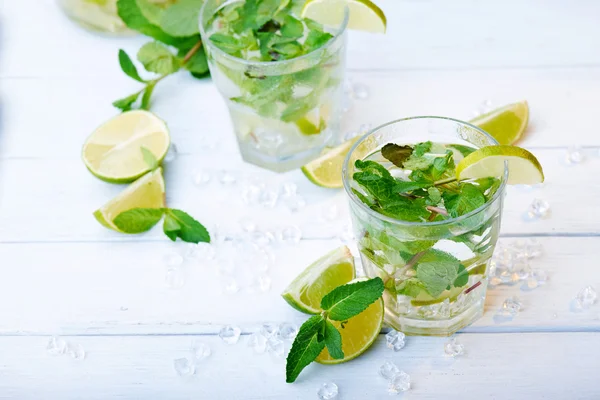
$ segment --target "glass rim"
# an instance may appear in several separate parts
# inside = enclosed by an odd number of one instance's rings
[[[213,44],[208,40],[203,40],[207,36],[202,19],[206,7],[209,1],[204,1],[199,14],[199,30],[203,45],[210,47],[211,50],[228,60],[251,66],[265,68],[271,66],[289,65],[295,62],[307,59],[315,53],[329,48],[340,39],[347,29],[349,18],[349,10],[348,6],[344,6],[344,16],[338,29],[330,40],[324,45],[304,55],[290,59],[278,61],[252,61],[230,55]]]
[[[505,161],[504,172],[500,186],[492,198],[483,205],[472,211],[459,217],[447,219],[442,221],[426,222],[414,222],[397,219],[381,214],[373,210],[361,201],[351,189],[348,175],[349,165],[352,153],[356,150],[358,146],[366,140],[366,139],[380,130],[389,126],[406,121],[425,119],[434,119],[450,121],[467,126],[481,133],[491,141],[493,145],[499,145],[498,141],[489,134],[480,128],[467,122],[448,117],[434,116],[416,116],[414,117],[400,118],[381,125],[369,131],[353,144],[345,158],[343,163],[342,174],[342,179],[344,188],[351,201],[355,203],[366,212],[378,219],[398,225],[403,225],[413,227],[436,227],[463,221],[486,210],[503,195],[508,177],[508,167]]]

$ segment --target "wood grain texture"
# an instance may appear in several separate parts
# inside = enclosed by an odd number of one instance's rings
[[[275,264],[268,273],[272,280],[271,290],[265,293],[242,291],[233,295],[223,292],[229,276],[219,271],[218,263],[191,259],[185,263],[186,285],[178,290],[168,289],[165,284],[166,267],[163,260],[166,255],[183,248],[164,241],[149,243],[130,243],[118,242],[92,243],[0,244],[0,259],[8,262],[11,277],[0,281],[0,304],[18,304],[18,307],[4,307],[0,321],[0,334],[9,335],[40,334],[174,334],[178,333],[215,334],[224,324],[239,324],[246,333],[265,321],[290,321],[301,323],[307,317],[292,309],[279,296],[291,280],[316,258],[340,244],[333,241],[302,241],[298,246],[282,246],[275,249]],[[534,290],[526,290],[520,285],[495,287],[488,291],[484,316],[470,327],[465,332],[600,331],[600,309],[594,308],[581,312],[571,311],[571,303],[578,291],[587,285],[600,287],[600,277],[597,272],[600,238],[541,238],[546,255],[532,262],[534,267],[543,269],[549,276],[548,283]],[[524,311],[511,321],[497,320],[495,316],[503,301],[514,294],[523,302]],[[235,275],[248,270],[248,266],[239,263]],[[501,239],[506,245],[514,239]]]
[[[81,30],[62,15],[54,0],[0,1],[0,269],[0,399],[156,398],[175,399],[313,399],[321,383],[332,380],[340,386],[340,399],[366,399],[387,397],[385,383],[376,373],[383,361],[392,359],[413,378],[413,389],[402,397],[418,399],[597,399],[600,395],[595,369],[599,355],[600,314],[597,305],[580,313],[569,309],[574,295],[587,284],[600,288],[600,216],[592,210],[600,192],[597,117],[600,76],[600,3],[592,1],[566,2],[555,0],[480,2],[473,0],[378,0],[388,17],[388,34],[381,36],[350,32],[347,66],[350,79],[369,88],[368,99],[354,101],[344,120],[344,133],[409,115],[445,115],[468,120],[485,99],[497,106],[526,98],[531,106],[530,127],[522,145],[532,150],[544,166],[548,183],[539,189],[508,188],[504,214],[502,236],[539,236],[547,253],[534,264],[548,272],[549,283],[530,292],[513,285],[490,289],[484,316],[457,337],[466,345],[467,356],[452,361],[443,355],[443,338],[408,338],[406,348],[397,354],[385,348],[383,335],[363,357],[338,367],[310,366],[295,385],[284,384],[284,360],[252,353],[243,339],[235,346],[227,346],[215,335],[223,324],[238,324],[247,334],[267,320],[301,323],[306,316],[291,309],[277,295],[309,262],[341,243],[335,238],[348,222],[345,193],[313,187],[299,171],[278,175],[242,163],[224,104],[210,80],[198,81],[181,74],[164,81],[157,90],[153,110],[168,123],[181,155],[166,166],[169,205],[187,210],[228,238],[238,233],[241,217],[253,217],[260,229],[274,231],[291,224],[302,226],[303,240],[296,246],[279,246],[274,250],[277,261],[270,271],[273,287],[266,293],[222,294],[225,278],[212,263],[189,261],[185,264],[186,285],[177,291],[165,288],[164,254],[187,251],[185,245],[169,243],[157,229],[142,236],[120,236],[97,225],[90,213],[124,188],[95,180],[78,159],[82,143],[95,127],[116,113],[110,102],[139,88],[118,69],[117,52],[121,47],[133,56],[147,38],[107,38]],[[240,172],[239,180],[260,179],[274,189],[284,182],[295,182],[309,205],[295,214],[280,205],[271,210],[243,205],[240,184],[228,188],[217,183],[217,172],[224,168]],[[172,359],[188,355],[192,338],[211,344],[213,355],[191,380],[176,377]],[[66,339],[83,345],[89,354],[84,362],[46,355],[47,334],[73,335]],[[525,307],[512,321],[497,321],[493,316],[504,299],[517,294]],[[525,223],[521,217],[533,198],[543,198],[551,204],[550,218]],[[585,145],[586,162],[569,168],[564,161],[567,147]],[[197,188],[191,181],[197,169],[208,170],[214,177],[209,185]],[[323,211],[334,204],[341,212],[332,220],[323,219]]]
[[[294,384],[284,383],[284,360],[268,354],[254,354],[243,337],[237,345],[227,346],[216,336],[66,337],[68,341],[80,344],[89,352],[84,362],[77,362],[66,356],[53,357],[44,353],[48,337],[0,337],[2,353],[0,392],[3,398],[35,399],[44,398],[71,399],[144,398],[178,399],[313,399],[322,383],[332,381],[339,386],[339,400],[387,399],[387,383],[378,374],[379,367],[389,359],[411,376],[411,390],[402,397],[413,399],[507,399],[511,398],[550,399],[597,399],[600,393],[595,370],[600,352],[600,337],[593,333],[530,333],[517,335],[511,334],[458,334],[458,340],[465,345],[465,356],[454,360],[445,356],[443,347],[446,340],[442,338],[410,337],[404,349],[396,353],[386,348],[383,334],[371,349],[359,358],[345,364],[335,366],[309,365]],[[188,356],[190,344],[194,338],[212,347],[212,356],[198,366],[197,374],[190,378],[178,378],[173,368],[173,359]]]

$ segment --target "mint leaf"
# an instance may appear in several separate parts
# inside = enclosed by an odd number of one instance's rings
[[[308,34],[306,39],[304,43],[305,52],[308,53],[313,51],[321,47],[331,39],[333,38],[333,35],[325,32],[321,32],[313,30],[311,30]]]
[[[127,111],[131,110],[133,104],[135,103],[139,96],[141,92],[137,92],[133,94],[121,99],[117,100],[112,103],[113,106],[122,110],[123,111]]]
[[[187,70],[197,77],[201,77],[209,73],[209,69],[207,61],[203,46],[182,66]],[[189,49],[187,50],[179,50],[178,56],[182,58],[188,53]]]
[[[149,23],[159,26],[162,15],[165,10],[170,4],[170,2],[165,2],[161,3],[155,2],[148,0],[136,0],[137,5],[139,8],[143,16],[147,19]]]
[[[182,229],[182,226],[175,217],[169,214],[166,214],[165,219],[163,225],[163,230],[166,236],[170,238],[172,241],[176,241],[178,236],[178,232]]]
[[[486,201],[485,197],[477,187],[469,182],[461,185],[460,193],[454,193],[446,191],[443,195],[444,204],[449,214],[454,218],[468,213],[482,206]]]
[[[428,195],[427,204],[435,206],[435,205],[439,204],[442,198],[442,196],[440,190],[436,187],[429,187],[427,190]]]
[[[198,34],[199,30],[199,14],[203,1],[204,0],[180,0],[180,1],[167,8],[162,14],[160,21],[160,27],[167,33],[176,37],[184,37]]]
[[[133,79],[139,82],[146,83],[139,75],[137,69],[128,55],[124,50],[120,49],[118,54],[119,62],[121,68],[124,73]]]
[[[476,149],[471,147],[457,144],[450,144],[452,145],[448,145],[448,147],[455,149],[459,152],[465,157],[467,156],[476,150]]]
[[[335,359],[344,359],[344,354],[342,348],[342,340],[341,335],[337,328],[328,320],[325,323],[324,342],[331,357]]]
[[[413,151],[413,148],[410,146],[402,146],[392,143],[387,143],[381,150],[382,156],[400,168],[404,168],[404,162],[409,158]]]
[[[452,285],[458,276],[457,271],[460,265],[458,262],[438,261],[430,261],[428,262],[419,262],[417,269],[417,277],[423,284],[429,294],[433,297],[437,297],[445,290]]]
[[[416,222],[423,221],[430,213],[426,209],[426,200],[423,198],[418,198],[413,200],[403,197],[398,196],[397,199],[383,203],[379,209],[377,207],[375,210],[385,215],[398,219]]]
[[[175,56],[171,53],[167,47],[157,42],[150,42],[141,47],[137,55],[138,60],[143,64],[146,70],[162,75],[170,74],[176,72],[179,68],[179,62]]]
[[[159,163],[157,159],[151,151],[144,146],[141,146],[140,148],[144,162],[147,164],[151,171],[155,170],[159,165]]]
[[[426,170],[434,163],[434,158],[430,157],[416,155],[416,149],[409,159],[404,162],[404,168],[411,170]]]
[[[180,210],[174,209],[166,209],[165,214],[166,215],[163,227],[164,233],[174,242],[178,236],[182,241],[193,243],[206,242],[210,242],[210,235],[204,226],[188,214]]]
[[[454,280],[453,285],[455,287],[460,287],[465,286],[468,282],[469,277],[469,273],[468,272],[463,264],[460,264],[458,268],[457,275],[456,279]]]
[[[219,33],[215,33],[210,36],[209,40],[213,42],[215,46],[227,53],[231,55],[237,55],[246,46],[241,41],[233,37],[223,34]]]
[[[286,382],[290,383],[294,382],[302,370],[312,362],[321,352],[325,346],[324,340],[319,341],[318,338],[322,330],[322,327],[325,322],[324,318],[320,315],[315,315],[307,320],[300,328],[287,357],[286,364]]]
[[[163,209],[157,208],[158,209],[148,208],[135,208],[120,213],[113,221],[113,222],[118,229],[123,232],[133,234],[145,232],[149,230],[159,222],[163,215]]]
[[[402,281],[396,288],[397,294],[405,295],[414,298],[418,296],[425,287],[422,282],[415,278],[410,278]]]
[[[290,15],[286,15],[284,18],[283,23],[280,30],[282,37],[297,39],[303,36],[304,28],[302,22]]]
[[[144,16],[135,0],[118,0],[117,5],[118,15],[129,28],[151,37],[159,41],[179,48],[181,46],[189,42],[190,38],[177,38],[168,34],[163,31],[159,27],[154,25]],[[193,42],[198,40],[196,38],[192,38]]]
[[[292,42],[284,43],[276,43],[270,48],[275,52],[284,57],[281,58],[288,59],[295,58],[301,54],[303,50],[301,45],[296,41]]]
[[[345,321],[359,314],[363,311],[371,304],[381,297],[384,289],[384,285],[382,279],[378,277],[365,281],[361,281],[340,286],[336,288],[322,298],[321,303],[321,308],[327,312],[328,318],[338,321]]]
[[[427,142],[418,143],[414,148],[414,154],[416,157],[420,157],[424,155],[426,153],[430,151],[433,143],[431,141],[427,141]]]

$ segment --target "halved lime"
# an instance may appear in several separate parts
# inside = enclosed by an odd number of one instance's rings
[[[164,158],[168,150],[170,143],[169,131],[164,121],[148,111],[136,110],[123,113],[111,119],[96,129],[88,138],[83,146],[82,157],[87,168],[97,177],[105,181],[113,183],[130,183],[149,171],[150,167],[144,160],[141,148],[144,147],[152,153],[159,162]]]
[[[521,184],[530,185],[542,183],[544,179],[542,167],[536,157],[527,150],[514,146],[501,145],[497,146],[489,146],[481,148],[470,154],[459,162],[456,168],[456,176],[458,180],[469,179],[476,179],[490,177],[499,177],[504,174],[505,162],[508,166],[508,184]]]
[[[340,188],[343,186],[342,177],[342,169],[344,160],[353,143],[360,138],[357,137],[342,144],[328,151],[316,159],[305,165],[301,169],[304,174],[310,181],[319,186],[329,188]]]
[[[345,7],[348,7],[349,11],[348,29],[358,30],[375,33],[385,33],[386,29],[386,18],[383,12],[379,7],[369,0],[308,0],[305,4],[302,13],[302,17],[312,19],[325,25],[334,26],[339,26],[343,19]]]
[[[363,312],[345,322],[332,321],[333,325],[337,328],[341,335],[342,339],[342,348],[344,355],[344,359],[332,359],[326,347],[315,360],[323,364],[337,364],[351,360],[357,357],[363,353],[371,346],[378,336],[381,330],[384,318],[384,303],[382,297],[372,304]]]
[[[347,283],[355,278],[354,259],[350,251],[346,245],[336,249],[314,262],[292,281],[282,294],[282,297],[293,307],[302,312],[310,314],[317,314],[321,312],[320,306],[322,298],[332,290],[337,287]]]
[[[477,117],[469,122],[479,127],[491,135],[502,145],[510,145],[516,143],[522,136],[527,127],[529,119],[529,107],[526,101],[510,104]]]
[[[145,175],[130,185],[122,192],[99,209],[94,212],[94,217],[103,225],[108,228],[120,232],[113,222],[116,217],[122,212],[135,208],[161,208],[165,207],[165,186],[161,167]]]

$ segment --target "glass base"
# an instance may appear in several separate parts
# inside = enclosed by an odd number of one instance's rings
[[[321,146],[288,156],[274,156],[260,152],[252,148],[244,146],[240,146],[240,151],[244,161],[275,172],[285,172],[299,168],[318,157],[322,153],[326,146]]]
[[[445,337],[450,336],[479,319],[483,315],[484,305],[484,298],[482,300],[474,304],[461,314],[450,319],[444,320],[431,320],[415,319],[403,316],[398,317],[393,315],[386,310],[384,322],[395,329],[402,332],[407,335],[430,336],[436,336]]]

